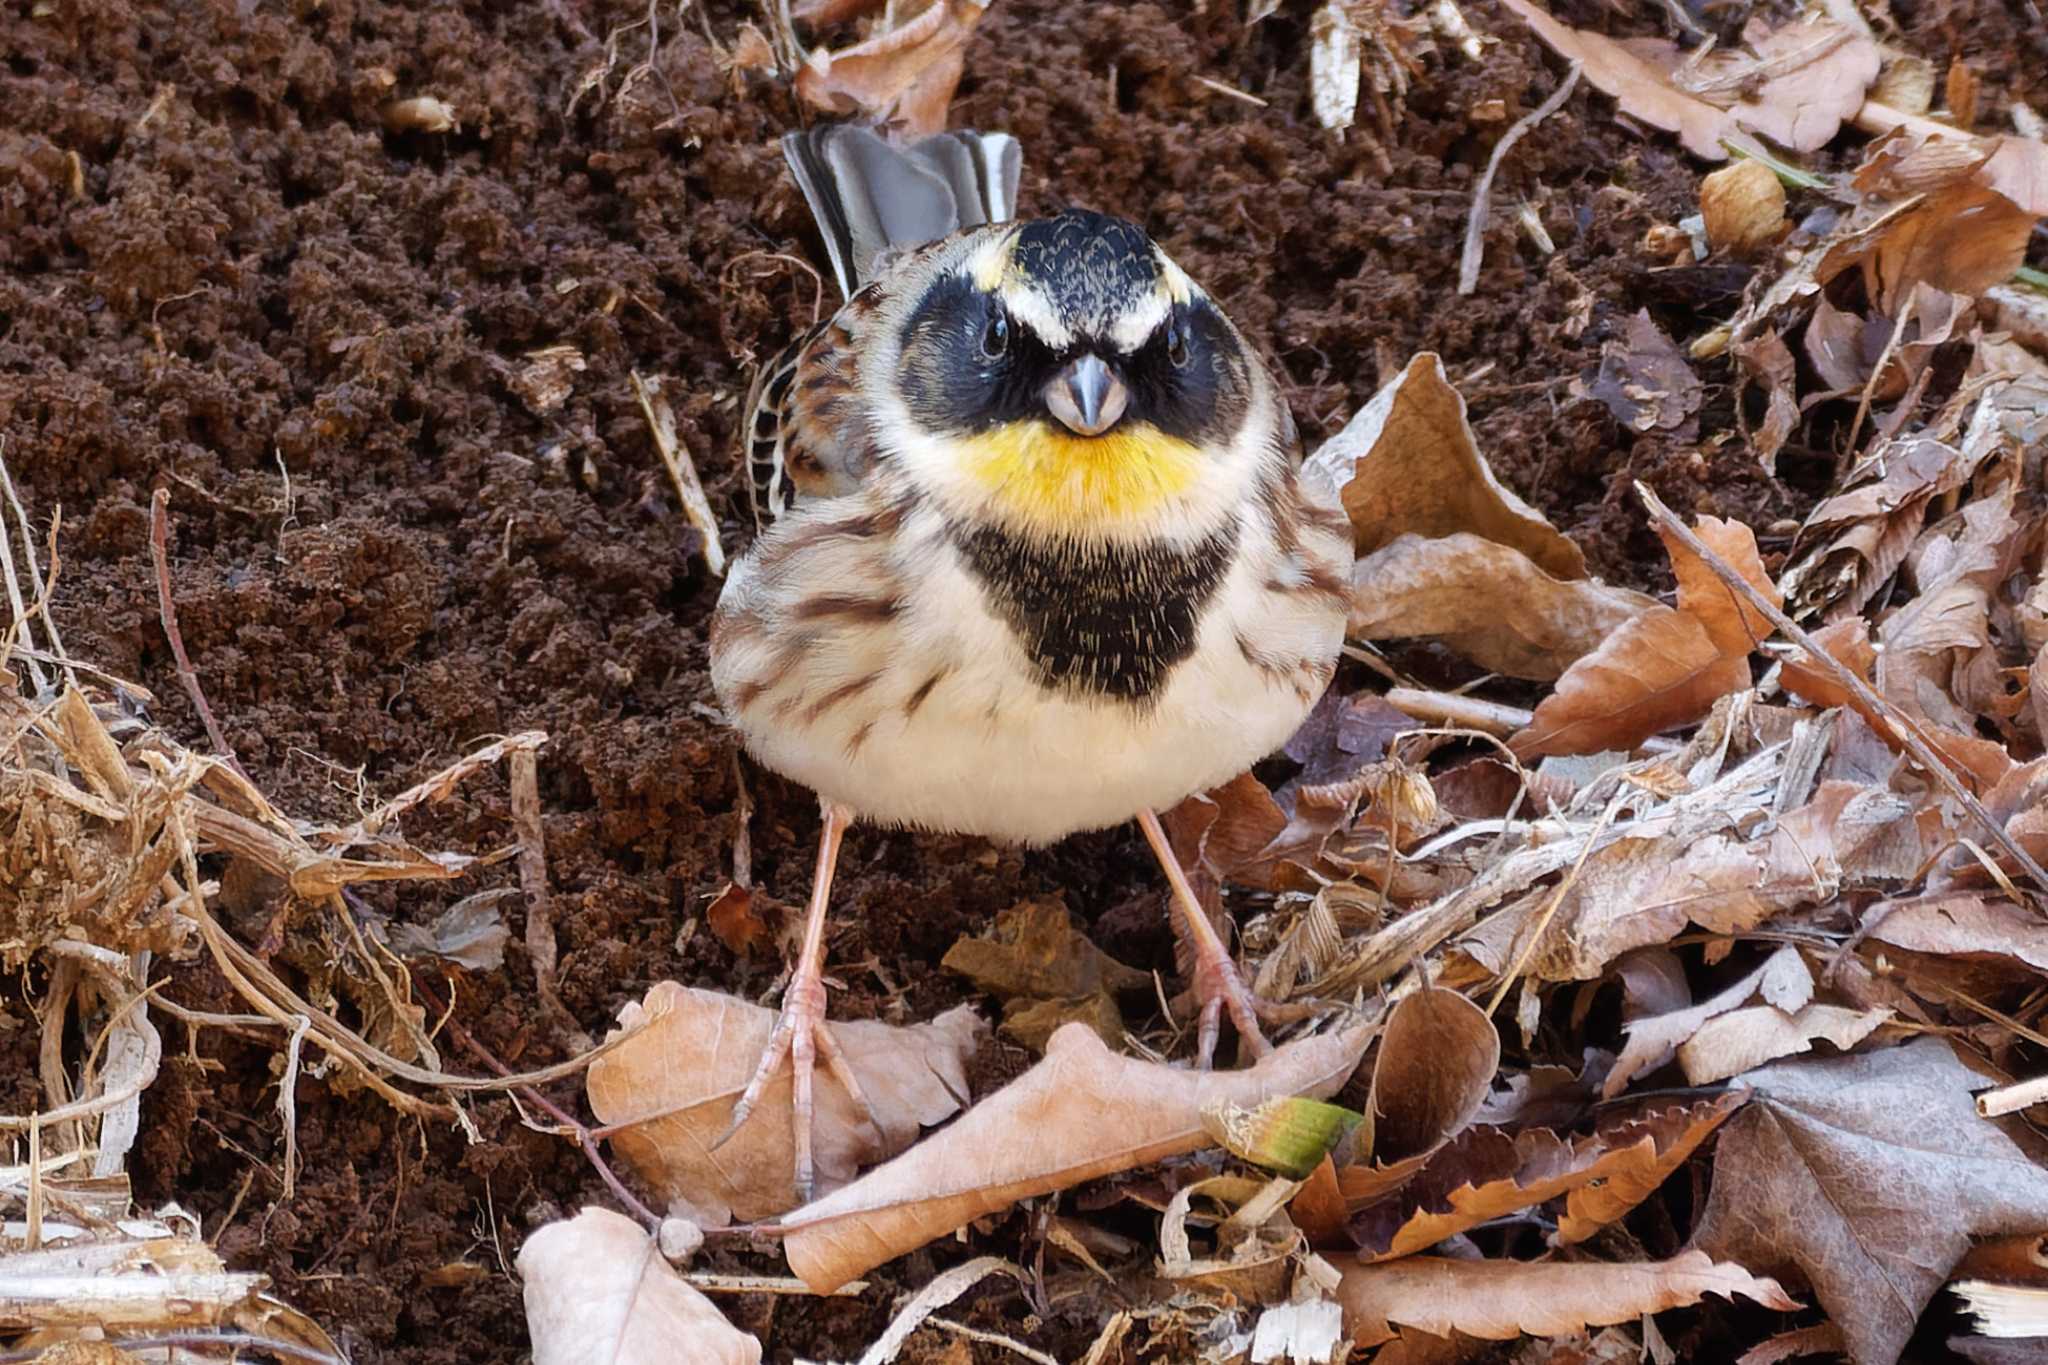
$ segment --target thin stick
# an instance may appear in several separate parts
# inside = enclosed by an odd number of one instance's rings
[[[212,747],[235,771],[246,779],[247,774],[221,733],[187,654],[176,619],[168,559],[168,489],[158,488],[152,498],[151,552],[157,574],[161,623],[172,650],[179,678],[199,714]]]
[[[1779,632],[1805,650],[1811,660],[1867,708],[1890,722],[1899,740],[1921,767],[1963,805],[1999,846],[2015,860],[2041,890],[2048,891],[2048,872],[2009,834],[1920,735],[1915,724],[1853,672],[1835,659],[1773,602],[1703,542],[1644,482],[1636,481],[1635,488],[1653,518],[1696,555],[1732,590],[1748,600]]]
[[[1982,1092],[1976,1098],[1976,1110],[1982,1117],[1989,1118],[2010,1114],[2039,1103],[2048,1102],[2048,1077],[2039,1077]]]
[[[1484,253],[1484,230],[1489,210],[1493,181],[1506,153],[1528,132],[1557,110],[1575,89],[1582,72],[1581,63],[1574,62],[1561,83],[1539,107],[1513,125],[1494,147],[1488,163],[1476,185],[1472,197],[1460,266],[1457,294],[1468,297],[1475,291]]]
[[[677,433],[673,411],[661,392],[659,378],[649,383],[637,371],[629,373],[629,380],[663,464],[669,474],[686,520],[701,533],[706,562],[714,576],[724,577],[726,558],[719,536],[719,527],[689,452]]]
[[[19,630],[32,647],[36,641],[29,625],[29,612],[21,591],[16,569],[13,552],[4,517],[0,517],[0,573],[4,573],[5,586],[15,625],[9,633],[11,640],[14,630]],[[32,684],[37,695],[47,692],[48,681],[36,660],[32,656],[27,659]],[[0,441],[0,456],[4,456],[4,441]],[[4,463],[0,463],[0,469],[4,469]],[[32,549],[29,558],[33,561]]]
[[[537,757],[532,747],[513,750],[509,760],[511,814],[518,846],[518,869],[526,906],[525,944],[540,997],[575,1052],[587,1051],[593,1043],[560,998],[556,980],[557,954],[537,785]]]

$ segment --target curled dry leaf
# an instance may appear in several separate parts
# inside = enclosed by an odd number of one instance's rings
[[[1673,44],[1659,39],[1619,41],[1564,25],[1531,0],[1504,0],[1545,42],[1567,60],[1582,63],[1587,81],[1619,102],[1625,112],[1657,128],[1676,133],[1690,153],[1717,162],[1729,155],[1724,143],[1746,130],[1796,151],[1813,151],[1831,141],[1843,121],[1858,113],[1881,66],[1879,47],[1871,38],[1825,19],[1771,30],[1753,22],[1743,35],[1750,51],[1716,51],[1700,61],[1689,58]]]
[[[758,1365],[763,1351],[757,1338],[734,1327],[703,1294],[683,1280],[667,1263],[648,1234],[633,1220],[601,1208],[585,1208],[573,1219],[550,1224],[531,1234],[517,1256],[535,1365],[666,1365],[683,1360],[695,1365]]]
[[[1951,894],[1878,904],[1871,909],[1869,937],[1898,948],[1943,957],[2006,958],[2048,975],[2048,925],[2036,914],[2009,901],[1969,893]]]
[[[950,100],[964,69],[964,47],[991,0],[933,0],[906,22],[837,53],[817,49],[797,72],[795,86],[800,97],[817,108],[837,114],[855,114],[900,125],[907,137],[920,137],[943,131]]]
[[[1691,1105],[1676,1106],[1576,1138],[1563,1137],[1547,1128],[1532,1128],[1512,1135],[1496,1128],[1470,1128],[1432,1158],[1423,1172],[1396,1194],[1357,1211],[1348,1227],[1367,1261],[1389,1260],[1419,1252],[1480,1224],[1566,1195],[1572,1196],[1558,1234],[1561,1243],[1579,1242],[1639,1204],[1707,1138],[1747,1097],[1738,1091]]]
[[[1327,1096],[1344,1084],[1368,1041],[1369,1031],[1359,1027],[1288,1043],[1245,1071],[1195,1072],[1114,1055],[1087,1027],[1071,1023],[1053,1035],[1043,1060],[1002,1090],[978,1103],[958,1121],[895,1160],[781,1219],[788,1263],[815,1292],[826,1293],[872,1267],[1018,1201],[1206,1146],[1202,1114],[1231,1105],[1250,1109],[1277,1095]]]
[[[1626,1042],[1603,1084],[1602,1097],[1611,1099],[1620,1094],[1635,1075],[1662,1065],[1707,1022],[1759,997],[1773,1007],[1790,1012],[1804,1008],[1813,998],[1813,978],[1798,949],[1790,944],[1780,947],[1757,968],[1704,1002],[1629,1021]]]
[[[1584,554],[1535,510],[1499,482],[1478,449],[1467,420],[1464,399],[1449,382],[1436,353],[1420,353],[1307,462],[1308,469],[1337,488],[1353,525],[1356,550],[1364,556],[1407,533],[1430,538],[1468,532],[1517,550],[1554,578],[1575,579],[1585,576]]]
[[[1769,632],[1768,622],[1746,598],[1737,598],[1701,559],[1668,535],[1665,540],[1679,588],[1677,609],[1659,607],[1636,617],[1564,674],[1553,693],[1538,708],[1530,725],[1514,737],[1510,745],[1520,758],[1631,749],[1654,734],[1702,718],[1720,697],[1751,685],[1747,656]],[[1776,603],[1781,599],[1763,568],[1751,530],[1737,522],[1703,516],[1694,528],[1709,547]]]
[[[721,994],[662,981],[620,1012],[621,1027],[638,1033],[591,1065],[586,1084],[591,1107],[601,1122],[614,1129],[613,1145],[664,1199],[680,1199],[712,1221],[758,1219],[795,1206],[791,1087],[787,1064],[769,1084],[755,1110],[725,1146],[713,1151],[773,1029],[776,1012]],[[965,1070],[985,1027],[971,1008],[962,1005],[929,1023],[903,1028],[872,1021],[835,1021],[830,1025],[883,1129],[878,1135],[825,1066],[816,1072],[814,1134],[817,1182],[825,1190],[847,1183],[860,1167],[898,1153],[916,1139],[921,1128],[953,1115],[969,1091]]]
[[[1505,1340],[1520,1334],[1551,1337],[1697,1303],[1709,1293],[1731,1298],[1739,1294],[1782,1312],[1799,1307],[1774,1280],[1757,1277],[1738,1264],[1718,1262],[1701,1251],[1688,1251],[1667,1261],[1626,1263],[1467,1261],[1425,1257],[1345,1269],[1338,1294],[1355,1347],[1372,1345],[1393,1338],[1396,1327],[1411,1327],[1443,1337],[1454,1331],[1489,1340]]]
[[[1404,534],[1358,563],[1348,631],[1355,638],[1372,640],[1439,636],[1447,647],[1489,670],[1536,681],[1552,681],[1631,619],[1660,605],[1646,595],[1584,579],[1562,580],[1551,576],[1519,551],[1472,533],[1461,532],[1434,538]]]
[[[1776,240],[1786,226],[1786,192],[1775,172],[1757,160],[1744,159],[1707,175],[1701,183],[1700,202],[1707,239],[1713,248],[1739,255],[1752,253]]]
[[[1725,1129],[1718,1143],[1711,1196],[1694,1240],[1705,1252],[1769,1271],[1801,1273],[1814,1287],[1822,1306],[1843,1329],[1852,1358],[1861,1365],[1896,1361],[1922,1311],[1975,1239],[2048,1228],[2048,1174],[1997,1125],[1977,1116],[1971,1091],[1987,1084],[1962,1064],[1946,1040],[1925,1038],[1902,1047],[1834,1059],[1781,1062],[1742,1077],[1756,1097]]]

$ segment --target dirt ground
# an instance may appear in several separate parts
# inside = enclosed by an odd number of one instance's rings
[[[810,796],[740,763],[710,704],[704,632],[719,590],[673,500],[627,375],[663,375],[732,551],[751,534],[732,436],[751,365],[814,312],[805,215],[774,141],[803,118],[784,86],[725,61],[751,5],[656,6],[564,0],[407,5],[371,0],[7,0],[0,13],[0,439],[32,513],[64,522],[55,616],[72,653],[154,690],[157,722],[203,747],[159,623],[147,543],[151,491],[169,489],[175,590],[185,639],[226,737],[260,787],[296,816],[346,819],[497,733],[546,730],[541,789],[568,1007],[590,1031],[664,977],[766,996],[779,964],[735,959],[696,919],[729,875],[739,781],[754,794],[754,874],[776,897],[801,898],[817,823]],[[1744,276],[1728,267],[1661,271],[1637,249],[1646,227],[1694,212],[1698,170],[1667,137],[1638,134],[1583,88],[1508,158],[1478,295],[1452,294],[1471,186],[1499,132],[1553,90],[1559,68],[1509,16],[1478,0],[1466,12],[1489,41],[1483,61],[1425,57],[1388,138],[1322,131],[1308,108],[1308,6],[1295,0],[1252,28],[1235,0],[1178,5],[999,0],[974,39],[955,122],[1013,130],[1026,144],[1025,208],[1081,203],[1141,221],[1278,359],[1306,439],[1330,433],[1417,349],[1440,351],[1498,473],[1586,547],[1598,573],[1654,592],[1665,564],[1626,491],[1644,477],[1673,505],[1772,526],[1801,515],[1832,469],[1832,451],[1788,449],[1773,485],[1740,440],[1704,447],[1693,430],[1637,438],[1566,388],[1639,307],[1682,338],[1732,310]],[[282,1201],[272,1045],[173,1028],[134,1167],[140,1203],[182,1202],[235,1267],[261,1270],[363,1362],[518,1361],[527,1338],[512,1257],[531,1228],[606,1196],[582,1157],[497,1097],[475,1106],[484,1141],[421,1126],[332,1078],[298,1081],[299,1190]],[[973,993],[935,965],[954,940],[1026,896],[1060,893],[1131,964],[1172,970],[1159,883],[1134,833],[1093,836],[1028,856],[968,841],[860,830],[842,863],[831,955],[838,1017],[927,1018]],[[1029,1257],[1029,1228],[1016,1217],[986,1235],[908,1257],[852,1300],[727,1300],[774,1360],[852,1355],[879,1331],[900,1288],[980,1249]],[[1913,51],[1972,59],[1988,88],[2041,104],[2048,54],[2022,0],[1916,4],[1893,4]],[[538,1066],[568,1054],[515,947],[500,972],[426,980],[507,1063]],[[492,773],[406,822],[419,847],[484,853],[510,840],[506,786]],[[1089,1314],[1039,1322],[1015,1289],[987,1286],[960,1312],[1068,1359],[1094,1335]],[[0,1010],[0,1109],[35,1108],[33,981],[10,983]],[[370,912],[420,924],[477,885],[516,885],[508,864],[454,890],[405,886],[366,895]],[[548,411],[521,394],[528,352],[562,344],[584,357],[565,403]],[[382,107],[427,94],[455,108],[456,131],[386,131]],[[233,995],[210,966],[170,967],[171,998],[225,1008]],[[1736,425],[1727,360],[1704,364],[1706,433]],[[1557,7],[1573,23],[1649,33],[1659,21],[1581,2]],[[1557,245],[1546,257],[1511,220],[1528,203]],[[773,1254],[720,1252],[710,1267],[775,1272]],[[979,1062],[991,1086],[1023,1060],[998,1043]],[[316,948],[330,930],[305,915],[288,932]]]

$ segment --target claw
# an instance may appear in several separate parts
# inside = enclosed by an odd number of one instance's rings
[[[791,1068],[795,1191],[800,1203],[809,1202],[813,1192],[815,1172],[813,1137],[815,1065],[820,1057],[880,1138],[883,1129],[842,1048],[826,1026],[826,995],[823,977],[824,914],[841,839],[852,817],[848,809],[826,802],[818,863],[803,945],[775,1027],[722,1135],[711,1145],[714,1151],[728,1142],[752,1114],[767,1085],[787,1058]]]
[[[1240,1046],[1256,1059],[1273,1051],[1259,1024],[1258,1002],[1235,965],[1220,937],[1204,914],[1155,814],[1147,809],[1136,817],[1166,875],[1195,948],[1194,986],[1202,1005],[1197,1032],[1197,1062],[1205,1070],[1212,1065],[1222,1014],[1227,1011],[1240,1036]]]

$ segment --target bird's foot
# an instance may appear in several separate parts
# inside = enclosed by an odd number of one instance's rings
[[[1261,1002],[1252,992],[1235,965],[1219,944],[1216,952],[1200,954],[1194,972],[1194,988],[1201,1005],[1198,1028],[1197,1064],[1202,1070],[1212,1067],[1222,1013],[1227,1010],[1240,1038],[1240,1050],[1255,1059],[1269,1054],[1273,1049],[1260,1027]]]
[[[799,1204],[811,1201],[814,1185],[813,1125],[814,1113],[813,1080],[816,1063],[822,1057],[829,1072],[847,1092],[862,1117],[881,1135],[880,1123],[843,1050],[826,1025],[826,994],[821,974],[799,971],[788,987],[776,1026],[765,1046],[753,1076],[734,1109],[726,1131],[713,1146],[714,1150],[730,1139],[746,1121],[786,1057],[792,1071],[792,1112],[795,1190]]]

